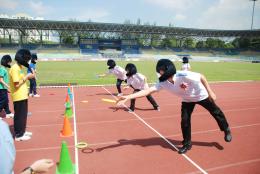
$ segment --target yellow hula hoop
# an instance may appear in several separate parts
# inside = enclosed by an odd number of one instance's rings
[[[77,142],[76,148],[81,149],[88,147],[88,144],[85,142],[79,142],[78,144]]]

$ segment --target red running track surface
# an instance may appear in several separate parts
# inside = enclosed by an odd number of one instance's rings
[[[58,162],[59,160],[61,142],[65,139],[68,143],[71,157],[75,163],[75,154],[78,154],[78,168],[80,174],[126,174],[130,173],[140,174],[161,173],[159,174],[202,173],[196,165],[206,172],[215,174],[222,173],[246,173],[255,174],[260,172],[260,151],[258,147],[260,140],[260,82],[248,82],[246,83],[217,83],[211,85],[217,96],[217,103],[224,112],[231,127],[233,138],[232,143],[226,143],[223,138],[223,133],[219,129],[215,121],[206,110],[197,105],[192,116],[192,138],[193,148],[187,152],[187,156],[179,155],[173,147],[141,121],[138,116],[175,146],[179,147],[182,140],[180,124],[180,108],[181,100],[168,92],[162,91],[153,95],[161,107],[161,112],[151,110],[152,107],[145,98],[136,100],[136,115],[127,112],[125,107],[116,108],[115,104],[102,102],[102,98],[115,99],[107,92],[116,93],[115,87],[101,87],[73,88],[75,100],[76,132],[75,137],[63,138],[59,135],[63,122],[64,105],[67,88],[45,88],[39,89],[41,98],[29,98],[29,112],[33,113],[28,118],[27,130],[34,132],[31,140],[23,142],[15,142],[17,152],[14,172],[17,173],[37,159],[50,158]],[[89,148],[75,151],[74,143],[76,137],[78,142],[83,141],[89,143]],[[49,173],[56,173],[54,166]],[[71,123],[74,128],[74,119],[70,119]],[[12,125],[10,118],[7,122]],[[80,101],[89,101],[84,104]],[[131,93],[129,89],[126,93]]]

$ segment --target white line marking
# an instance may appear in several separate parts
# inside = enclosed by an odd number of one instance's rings
[[[49,113],[62,112],[65,110],[38,110],[36,111],[32,112],[34,113]],[[101,110],[99,111],[106,110],[108,109],[108,107],[99,107],[101,108],[84,109],[80,109],[76,110],[79,112],[80,111],[94,111]],[[225,112],[232,111],[245,110],[249,109],[247,110],[259,109],[260,107],[253,107],[251,108],[232,109],[228,109],[222,110]],[[250,100],[260,100],[260,98],[256,98],[254,99],[250,99],[236,100],[222,101],[221,104],[224,105],[223,103],[230,103],[236,101],[245,101],[243,102]],[[160,102],[161,105],[166,106],[177,106],[180,104],[165,104],[162,102]],[[146,108],[146,105],[145,108],[142,108],[144,109],[148,109],[150,108]],[[140,110],[142,110],[142,109],[141,107]],[[207,111],[206,113],[208,113]]]
[[[32,151],[45,150],[59,149],[61,147],[59,146],[52,146],[54,147],[37,148],[20,149],[16,150],[16,152]],[[90,148],[91,146],[108,145],[116,144],[119,142],[117,141],[108,141],[110,142],[105,142],[93,143],[89,144]],[[256,124],[242,125],[230,127],[232,129],[230,130],[244,128],[248,127],[259,126],[260,126],[260,123],[254,123]],[[195,131],[191,133],[193,135],[198,134],[202,134],[212,132],[217,132],[220,130],[218,129],[211,129],[213,130],[199,131]],[[181,136],[182,134],[180,133],[178,134],[165,135],[165,137],[168,137],[166,138]],[[67,146],[70,148],[75,147],[73,146]],[[139,119],[134,119],[137,120]]]
[[[207,169],[205,170],[209,172],[221,169],[224,169],[232,167],[239,166],[243,165],[248,164],[259,162],[260,162],[260,159],[251,159],[253,160],[248,160],[235,163],[233,163],[225,165],[220,166]],[[198,171],[196,172],[188,173],[191,174],[199,174],[200,172]]]
[[[73,116],[74,120],[73,118],[74,122],[74,138],[75,154],[75,164],[76,174],[79,174],[79,167],[78,152],[78,148],[75,146],[78,144],[77,135],[77,129],[76,120],[76,116],[75,101],[74,88],[72,85],[72,91],[73,107]]]
[[[121,119],[117,120],[111,120],[97,121],[79,122],[78,121],[77,125],[94,124],[112,123],[121,122],[136,121],[140,121],[137,119]],[[175,114],[167,115],[160,116],[148,117],[142,119],[146,120],[165,119],[180,118],[180,114],[179,113]],[[225,113],[229,112],[240,111],[255,110],[260,109],[260,108],[244,108],[246,109],[241,108],[243,109],[233,109],[225,110]],[[29,128],[36,127],[41,127],[56,126],[60,126],[63,124],[45,124],[39,125],[35,124],[35,125],[26,126]],[[192,115],[198,116],[196,115],[208,115],[208,112],[197,112]]]
[[[208,82],[212,84],[227,83],[244,83],[253,82],[257,82],[259,81],[251,80],[246,80],[242,81],[214,81]],[[114,86],[114,84],[104,84],[100,85],[70,85],[77,88],[84,87],[101,87],[110,86]],[[62,85],[50,85],[48,86],[40,86],[36,88],[65,88],[68,86]],[[151,83],[147,83],[150,85],[153,85],[157,83],[155,82]],[[125,85],[124,83],[123,85]]]
[[[256,123],[256,124],[243,125],[230,127],[232,132],[233,129],[238,129],[243,128],[255,126],[260,126],[260,123]],[[213,132],[218,132],[221,130],[217,129],[210,129],[212,130],[199,131],[195,131],[192,133],[191,133],[192,135],[201,134]],[[174,134],[164,136],[166,137],[173,137],[180,136],[182,135],[180,132],[179,134]]]
[[[152,127],[147,123],[139,116],[134,112],[133,113],[134,115],[149,128],[158,135],[171,146],[177,151],[179,151],[179,149],[166,138],[160,133]],[[181,154],[181,155],[198,169],[204,174],[206,174],[208,173],[204,170],[198,165],[193,161],[186,155],[185,154]],[[117,99],[117,97],[116,97],[109,91],[104,87],[101,87],[106,91],[112,96],[113,96],[113,98]],[[124,106],[125,108],[129,110],[129,109],[125,104]]]

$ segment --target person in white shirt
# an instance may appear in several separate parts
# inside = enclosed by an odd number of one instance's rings
[[[135,93],[142,90],[150,88],[149,87],[147,83],[146,77],[142,74],[141,73],[137,73],[137,69],[135,65],[131,63],[128,63],[125,68],[126,72],[127,80],[127,85],[133,88],[134,92],[132,93]],[[147,100],[151,103],[154,109],[159,111],[159,107],[158,105],[152,96],[150,94],[146,96]],[[133,112],[135,109],[135,99],[131,99],[130,110],[130,112]]]
[[[102,74],[98,76],[101,77],[102,77],[112,74],[115,76],[116,76],[117,80],[116,85],[118,91],[118,95],[116,96],[122,96],[122,92],[121,87],[122,82],[128,83],[127,82],[126,71],[121,67],[115,64],[117,63],[112,59],[110,59],[107,61],[107,65],[109,70],[106,74]]]
[[[190,66],[188,57],[184,56],[186,57],[183,57],[183,64],[181,70],[186,71],[190,71],[191,70],[191,66]]]
[[[180,71],[176,73],[176,69],[174,64],[170,60],[166,59],[162,59],[157,62],[156,70],[159,75],[159,82],[154,86],[143,90],[137,93],[126,96],[122,96],[117,102],[118,106],[124,104],[127,100],[141,97],[146,96],[152,93],[160,90],[165,89],[177,95],[178,96],[182,97],[181,114],[181,125],[183,137],[182,146],[179,150],[179,154],[185,153],[192,148],[191,140],[191,115],[193,111],[196,104],[200,105],[210,112],[210,113],[214,118],[216,120],[221,131],[224,131],[224,138],[226,142],[231,142],[232,138],[231,132],[227,121],[224,114],[219,107],[215,104],[216,96],[211,89],[204,75],[198,73],[187,71]]]

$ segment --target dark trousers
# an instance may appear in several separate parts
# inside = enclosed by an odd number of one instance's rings
[[[214,104],[216,103],[208,98],[207,99],[197,102],[182,102],[181,111],[181,125],[183,137],[184,141],[183,140],[183,145],[191,143],[191,115],[193,111],[196,104],[198,104],[200,105],[210,112],[210,113],[214,118],[217,122],[220,129],[222,131],[226,130],[229,126],[224,114],[221,110],[216,104]]]
[[[6,114],[10,114],[11,112],[9,108],[9,105],[8,92],[6,89],[0,89],[0,112],[4,109],[6,113]]]
[[[125,80],[117,79],[116,88],[117,86],[118,93],[122,93],[121,89],[121,85],[123,81],[127,83],[127,80]]]
[[[155,100],[154,99],[151,95],[147,95],[146,97],[149,102],[153,105],[154,109],[157,109],[159,107]],[[130,109],[133,111],[135,110],[135,103],[136,99],[131,99]],[[134,89],[134,92],[132,93],[135,93],[142,90],[138,89]]]
[[[33,95],[37,94],[36,88],[37,86],[36,79],[34,78],[32,79],[30,79],[30,91],[29,89],[30,93],[31,94],[35,94]]]
[[[14,102],[14,127],[15,137],[20,137],[24,135],[26,127],[27,120],[28,104],[28,100],[26,99],[27,100],[18,101]]]

